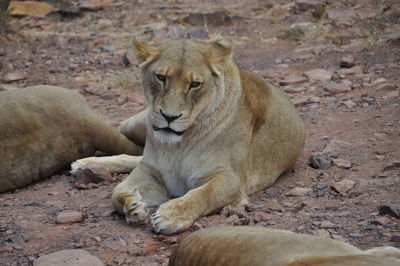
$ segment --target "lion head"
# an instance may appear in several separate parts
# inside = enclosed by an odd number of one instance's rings
[[[230,72],[234,73],[234,65],[231,54],[231,46],[228,41],[222,40],[207,44],[200,43],[187,40],[176,40],[165,42],[157,47],[153,47],[143,42],[133,41],[133,45],[140,63],[138,66],[145,95],[149,103],[150,121],[153,132],[156,139],[177,143],[186,135],[197,127],[205,126],[203,122],[221,107],[225,99],[231,94],[227,90],[226,77]]]

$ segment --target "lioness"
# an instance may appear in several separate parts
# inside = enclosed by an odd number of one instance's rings
[[[90,109],[84,98],[78,94],[67,89],[53,86],[32,86],[24,89],[0,92],[0,193],[25,186],[57,172],[68,167],[70,163],[79,158],[92,155],[97,149],[110,154],[119,154],[123,153],[135,155],[142,155],[142,148],[131,142],[124,136],[97,117]]]
[[[183,266],[187,265],[196,266],[220,266],[224,265],[251,266],[255,265],[262,266],[360,266],[391,266],[400,265],[400,250],[393,247],[380,247],[363,251],[349,244],[335,240],[302,234],[298,234],[283,230],[277,230],[260,227],[253,227],[240,226],[236,227],[219,227],[197,231],[184,239],[170,257],[169,266]]]
[[[247,201],[247,195],[271,185],[284,171],[293,166],[303,149],[305,136],[302,122],[291,102],[282,90],[267,83],[260,77],[248,71],[240,69],[233,61],[231,44],[224,40],[206,44],[185,40],[166,41],[157,48],[138,41],[133,42],[140,64],[138,68],[140,73],[145,96],[150,105],[146,110],[127,120],[120,126],[120,131],[136,143],[145,143],[143,158],[139,163],[140,158],[127,156],[97,159],[89,158],[77,162],[72,166],[74,170],[90,162],[99,162],[104,167],[114,170],[120,169],[122,160],[131,168],[137,166],[124,181],[115,188],[113,194],[113,203],[117,210],[126,215],[127,223],[136,224],[146,223],[150,219],[147,206],[162,205],[151,217],[151,222],[155,231],[164,234],[170,234],[182,231],[191,226],[195,220],[229,204],[233,205],[242,204]]]

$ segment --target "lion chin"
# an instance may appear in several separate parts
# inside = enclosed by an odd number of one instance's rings
[[[185,131],[176,131],[173,129],[169,127],[160,128],[153,126],[154,138],[160,142],[163,143],[173,145],[179,143],[182,139]]]

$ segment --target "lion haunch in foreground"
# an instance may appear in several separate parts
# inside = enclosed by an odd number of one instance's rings
[[[234,227],[218,227],[201,230],[190,235],[183,240],[172,254],[169,262],[170,266],[240,266],[359,266],[400,266],[400,249],[388,246],[383,246],[366,250],[361,250],[347,243],[332,239],[294,233],[288,231],[271,229],[254,226],[236,226]]]
[[[132,224],[147,223],[150,219],[155,231],[165,234],[170,234],[182,231],[190,227],[195,220],[229,204],[234,205],[246,203],[247,195],[269,186],[285,171],[294,165],[303,149],[305,136],[302,122],[291,102],[282,90],[267,83],[257,75],[241,69],[233,62],[230,43],[224,40],[206,44],[183,40],[165,42],[158,47],[152,47],[147,44],[133,41],[140,62],[139,69],[145,96],[149,104],[147,109],[124,122],[120,127],[120,131],[136,143],[145,143],[142,160],[126,179],[114,189],[113,203],[117,210],[125,215],[128,222]],[[135,167],[139,158],[122,156],[97,161],[107,168],[115,169],[123,163]],[[97,160],[92,158],[87,158],[74,163],[73,169]],[[157,211],[149,218],[147,206],[161,205]]]

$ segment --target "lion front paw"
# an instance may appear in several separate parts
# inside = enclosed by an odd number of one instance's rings
[[[183,211],[179,203],[179,199],[175,199],[163,204],[160,207],[151,217],[151,221],[154,231],[157,233],[168,235],[179,232],[181,232],[190,227],[194,221],[189,214],[188,216],[187,212]]]
[[[145,202],[141,200],[128,200],[124,206],[123,210],[126,217],[126,220],[128,224],[132,225],[136,225],[147,224],[149,221],[149,213]]]

